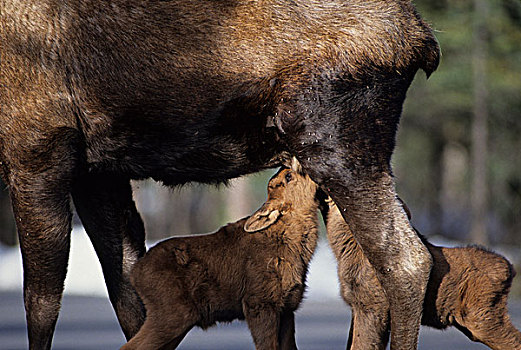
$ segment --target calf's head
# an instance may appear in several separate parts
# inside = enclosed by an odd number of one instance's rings
[[[315,196],[318,186],[310,179],[308,175],[302,173],[299,167],[293,166],[292,169],[283,168],[276,173],[270,180],[268,184],[268,199],[258,210],[249,217],[245,223],[244,228],[246,232],[254,232],[265,229],[276,222],[283,216],[294,212],[316,210],[317,206],[317,202]]]

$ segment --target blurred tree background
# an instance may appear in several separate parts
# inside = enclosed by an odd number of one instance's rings
[[[473,0],[462,1],[418,0],[416,6],[435,30],[442,49],[442,60],[439,68],[429,80],[417,75],[406,101],[394,162],[399,193],[412,209],[415,223],[422,232],[485,244],[521,244],[521,116],[521,2],[517,0]]]
[[[434,28],[443,52],[440,68],[427,80],[419,73],[408,93],[398,138],[398,143],[393,161],[399,194],[411,209],[415,226],[425,235],[511,248],[510,258],[520,263],[521,230],[521,0],[415,0],[421,14]],[[249,214],[266,199],[266,184],[273,171],[262,173],[231,181],[230,186],[219,188],[195,185],[177,189],[167,189],[150,181],[134,182],[136,201],[145,221],[149,239],[157,239],[176,234],[210,232],[227,222]],[[15,231],[6,191],[0,197],[0,243],[16,244]]]
[[[227,186],[208,186],[195,184],[179,188],[172,189],[161,186],[150,180],[133,182],[134,195],[138,208],[144,219],[147,238],[154,240],[163,238],[173,235],[184,235],[192,233],[202,233],[215,231],[221,226],[229,222],[235,221],[250,214],[261,206],[267,196],[267,182],[275,170],[268,170],[263,172],[231,180]]]

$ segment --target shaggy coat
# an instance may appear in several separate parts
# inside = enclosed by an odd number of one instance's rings
[[[72,211],[71,198],[101,262],[111,302],[127,339],[135,334],[144,321],[144,310],[129,280],[129,269],[145,253],[143,224],[132,199],[130,179],[152,178],[172,187],[190,182],[216,183],[283,163],[286,154],[297,157],[304,169],[350,217],[345,217],[375,270],[390,299],[392,347],[402,350],[416,349],[423,298],[431,265],[430,254],[416,235],[396,198],[390,162],[405,93],[419,68],[431,74],[438,66],[439,50],[435,37],[408,0],[220,0],[204,1],[182,0],[0,0],[0,175],[9,188],[23,256],[25,301],[30,349],[49,349],[59,310],[68,260]]]
[[[137,262],[131,274],[131,280],[146,307],[147,317],[142,328],[122,349],[152,350],[164,348],[174,349],[193,326],[206,328],[218,321],[231,321],[235,319],[246,319],[257,349],[296,349],[294,334],[294,312],[300,304],[304,293],[307,268],[317,243],[318,202],[315,198],[316,186],[308,177],[284,168],[270,180],[268,187],[268,199],[257,212],[248,217],[223,227],[213,234],[187,238],[172,238],[158,244]]]
[[[511,323],[507,309],[507,298],[515,272],[511,264],[502,256],[478,247],[446,248],[433,245],[420,236],[434,258],[423,307],[422,325],[443,329],[453,325],[472,340],[483,343],[494,350],[508,350],[521,349],[521,334]],[[356,242],[350,229],[343,219],[333,202],[329,200],[329,210],[321,204],[322,211],[327,221],[327,236],[338,263],[338,272],[342,298],[352,307],[352,319],[347,348],[352,350],[373,349],[386,349],[389,333],[389,302],[373,268]]]

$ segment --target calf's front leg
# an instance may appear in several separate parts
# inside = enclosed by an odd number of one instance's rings
[[[296,350],[297,348],[295,338],[295,326],[294,311],[287,310],[283,310],[280,317],[279,341],[279,345],[281,350]]]
[[[255,345],[256,350],[276,350],[280,349],[278,339],[280,323],[280,314],[273,306],[249,301],[243,301],[243,311]]]

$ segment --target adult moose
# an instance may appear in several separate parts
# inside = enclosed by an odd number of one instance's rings
[[[144,252],[144,228],[131,197],[130,179],[151,178],[173,186],[193,181],[215,183],[280,164],[283,154],[295,155],[307,173],[333,198],[340,208],[349,212],[348,224],[375,269],[390,300],[393,349],[415,349],[423,299],[432,259],[411,227],[396,197],[390,164],[396,130],[407,88],[419,68],[430,74],[438,65],[439,51],[434,35],[407,0],[227,0],[203,1],[115,0],[103,2],[91,0],[1,0],[0,5],[0,155],[2,178],[9,187],[23,255],[25,304],[31,349],[49,349],[59,309],[67,263],[71,225],[71,197],[101,261],[112,304],[127,338],[136,333],[143,321],[143,308],[128,280],[129,269]]]

